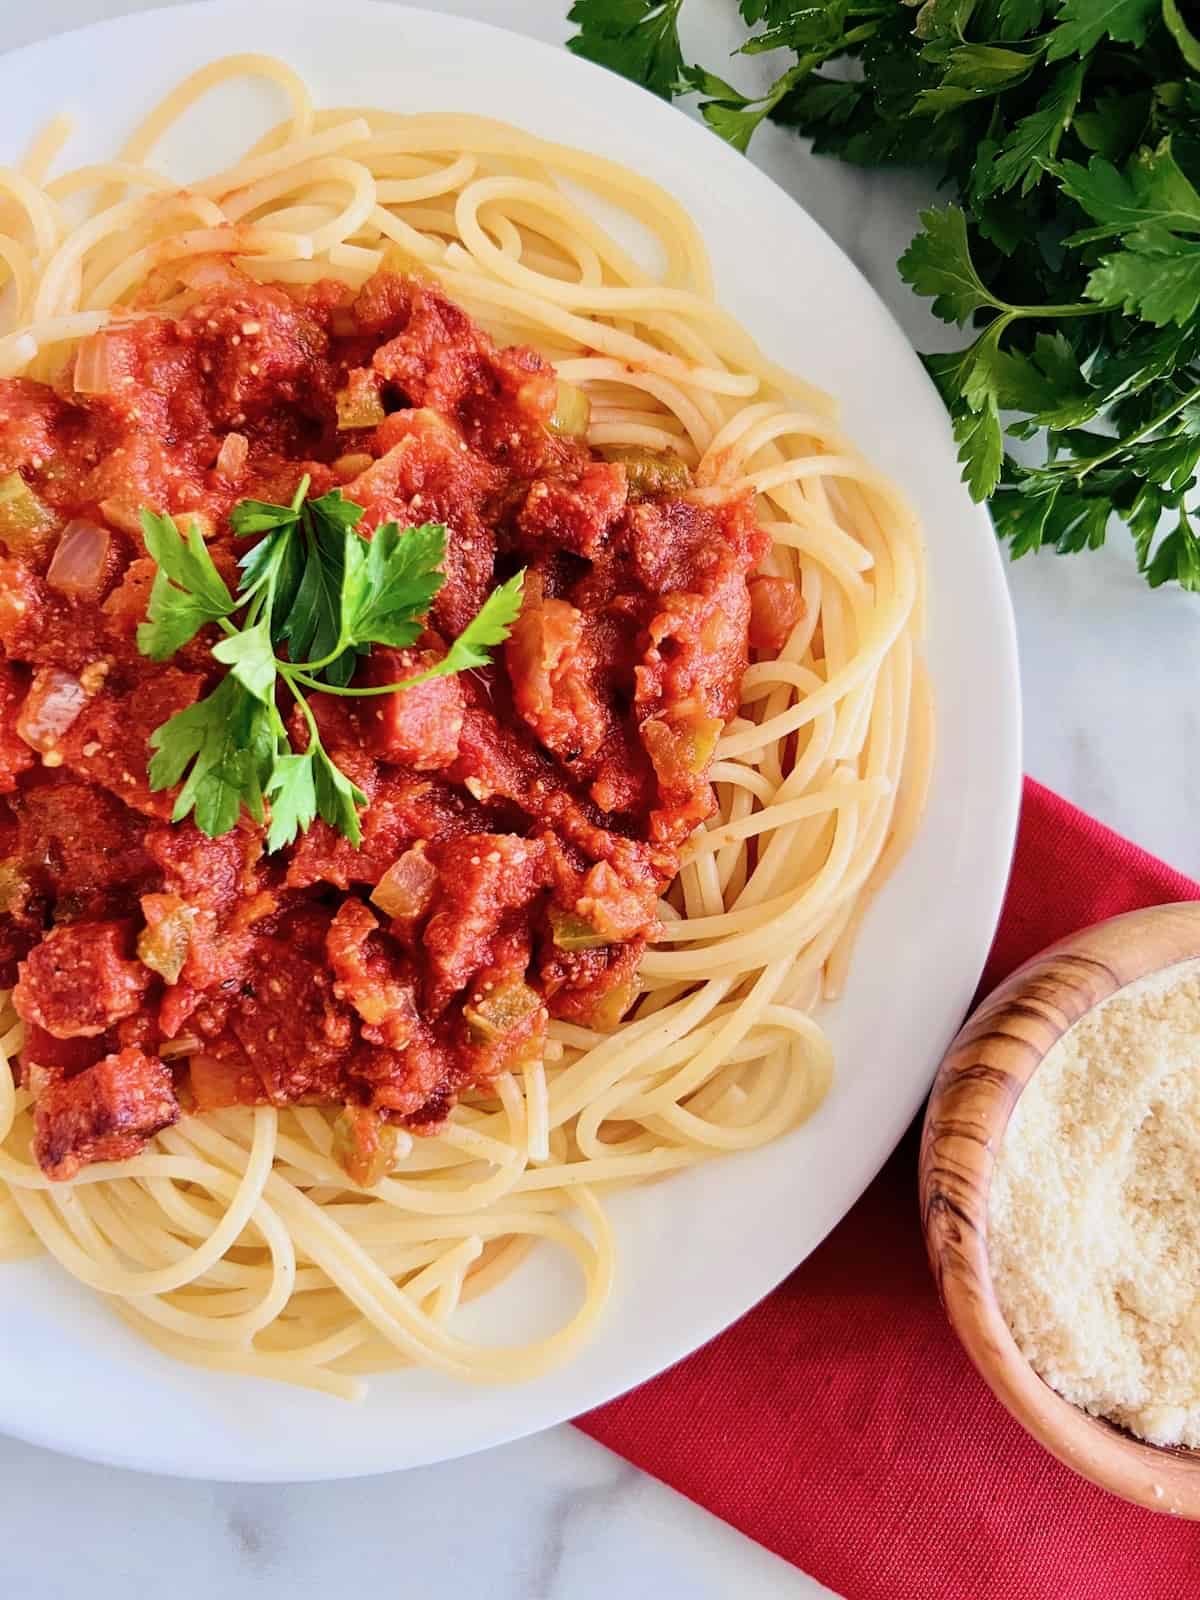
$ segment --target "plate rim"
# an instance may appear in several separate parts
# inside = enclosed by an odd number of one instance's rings
[[[415,1460],[333,1468],[219,1463],[212,1459],[179,1460],[156,1450],[81,1444],[68,1427],[55,1426],[55,1408],[47,1406],[42,1427],[16,1423],[4,1415],[0,1389],[0,1434],[83,1460],[135,1471],[202,1481],[275,1483],[337,1481],[453,1459],[527,1436],[585,1414],[673,1367],[749,1312],[784,1280],[779,1276],[731,1313],[728,1304],[702,1324],[691,1323],[675,1354],[663,1363],[653,1357],[585,1399],[582,1409],[498,1430],[469,1446]],[[989,547],[985,556],[995,628],[992,665],[1008,689],[1000,699],[1005,723],[989,732],[1001,748],[998,764],[1006,770],[1004,791],[995,795],[996,822],[990,838],[986,905],[973,921],[978,949],[974,983],[978,980],[1001,913],[1013,858],[1021,802],[1023,706],[1015,615],[1001,551],[986,506],[972,504],[969,515]],[[400,26],[410,16],[487,42],[488,35],[514,40],[548,69],[570,61],[569,71],[590,78],[599,93],[640,105],[643,115],[673,115],[692,130],[680,138],[714,138],[687,115],[612,72],[545,40],[475,17],[387,0],[259,0],[260,11],[339,25],[358,17]],[[157,6],[68,28],[0,53],[4,70],[80,36],[118,35],[169,18],[182,26],[223,14],[235,19],[244,12],[241,0],[188,0],[185,4]],[[817,1236],[787,1271],[795,1270],[818,1248],[861,1197],[894,1150],[925,1099],[937,1067],[932,1059],[925,1077],[915,1074],[910,1092],[891,1101],[871,1142],[872,1159],[857,1170],[867,1173],[851,1198],[830,1218],[823,1218]],[[795,208],[837,256],[842,272],[868,294],[911,353],[926,389],[934,389],[899,321],[865,274],[815,217],[772,176],[743,155],[757,185],[768,185],[780,205]],[[733,152],[718,144],[722,159]],[[285,39],[279,53],[287,59]]]

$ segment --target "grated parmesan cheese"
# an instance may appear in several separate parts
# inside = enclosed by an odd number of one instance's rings
[[[1018,1099],[995,1163],[989,1196],[989,1247],[992,1276],[1001,1309],[1021,1351],[1041,1377],[1068,1400],[1155,1443],[1200,1447],[1200,962],[1190,961],[1123,989],[1085,1015],[1049,1052]]]

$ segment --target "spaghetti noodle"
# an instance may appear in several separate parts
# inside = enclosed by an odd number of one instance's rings
[[[773,364],[716,304],[705,246],[681,206],[652,183],[615,164],[480,117],[315,109],[306,85],[280,61],[246,55],[212,63],[174,90],[112,161],[49,177],[69,130],[57,121],[34,144],[22,169],[0,172],[0,258],[7,276],[7,329],[0,338],[0,376],[53,377],[71,348],[198,257],[223,256],[259,280],[296,285],[333,277],[357,288],[384,264],[428,274],[498,341],[531,344],[591,400],[589,444],[671,449],[689,463],[701,502],[752,492],[773,545],[760,570],[800,587],[804,611],[778,655],[752,662],[711,771],[720,811],[688,841],[681,873],[662,906],[663,937],[641,962],[641,1001],[611,1035],[552,1021],[545,1056],[468,1095],[436,1136],[402,1139],[396,1168],[368,1192],[354,1187],[333,1157],[331,1120],[316,1107],[242,1107],[187,1118],[130,1161],[86,1167],[71,1183],[49,1182],[31,1158],[31,1097],[16,1075],[23,1034],[8,997],[0,999],[0,1255],[46,1251],[161,1350],[186,1361],[359,1397],[365,1374],[407,1362],[484,1383],[527,1379],[568,1356],[597,1326],[616,1266],[604,1195],[785,1134],[818,1105],[832,1073],[831,1049],[812,1012],[838,992],[863,911],[910,841],[920,816],[930,758],[932,716],[918,653],[923,568],[918,528],[902,497],[842,436],[825,396]],[[149,164],[168,129],[211,88],[243,74],[268,79],[288,97],[290,113],[232,168],[182,189]],[[455,1308],[499,1282],[541,1241],[574,1259],[583,1287],[576,1315],[545,1339],[517,1348],[470,1342],[454,1330]],[[650,267],[593,218],[589,196],[616,210],[658,260]]]

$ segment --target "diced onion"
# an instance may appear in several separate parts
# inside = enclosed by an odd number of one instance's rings
[[[131,503],[115,497],[103,499],[99,504],[99,509],[108,525],[139,540],[142,534],[139,508]]]
[[[160,894],[143,896],[142,905],[147,924],[140,933],[137,944],[137,955],[143,964],[161,976],[169,986],[177,983],[189,954],[195,915],[195,909],[174,895]]]
[[[110,543],[110,535],[107,529],[83,518],[77,518],[69,522],[60,537],[46,576],[47,584],[62,594],[72,597],[90,597],[98,593],[103,583]]]
[[[205,512],[192,511],[178,513],[174,519],[179,530],[186,536],[193,531],[197,531],[202,541],[209,542],[214,538],[216,529],[213,518]]]
[[[215,469],[218,474],[229,480],[234,480],[240,475],[245,465],[248,453],[248,441],[243,433],[231,432],[225,436],[216,459]]]
[[[36,1102],[62,1075],[61,1070],[30,1060],[24,1063],[24,1081],[23,1086],[28,1092],[32,1101]]]
[[[364,452],[353,452],[338,457],[332,464],[332,470],[339,477],[346,481],[356,478],[372,466],[375,458]]]
[[[44,668],[37,671],[17,719],[17,733],[30,747],[44,753],[53,750],[78,717],[88,697],[79,678],[58,668]]]
[[[406,851],[388,868],[371,893],[370,900],[386,915],[395,919],[415,920],[429,907],[438,875],[437,870],[422,851],[414,848]]]
[[[176,1038],[163,1041],[157,1052],[162,1060],[168,1061],[198,1054],[202,1048],[202,1041],[197,1034],[180,1034]]]
[[[82,340],[77,348],[73,382],[74,390],[79,394],[102,395],[111,392],[112,379],[109,335],[101,330]]]
[[[227,289],[237,291],[244,287],[244,280],[224,257],[200,256],[176,265],[174,271],[178,280],[193,289],[204,291]]]

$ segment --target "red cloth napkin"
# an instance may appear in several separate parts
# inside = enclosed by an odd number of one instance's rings
[[[915,1128],[854,1209],[805,1264],[737,1324],[671,1371],[578,1421],[584,1430],[851,1600],[1178,1600],[1200,1593],[1200,1528],[1127,1505],[1072,1474],[1024,1434],[976,1375],[942,1315],[925,1258],[917,1208]],[[982,984],[985,992],[1020,962],[1063,935],[1126,909],[1200,896],[1200,887],[1029,779],[1007,900]]]

